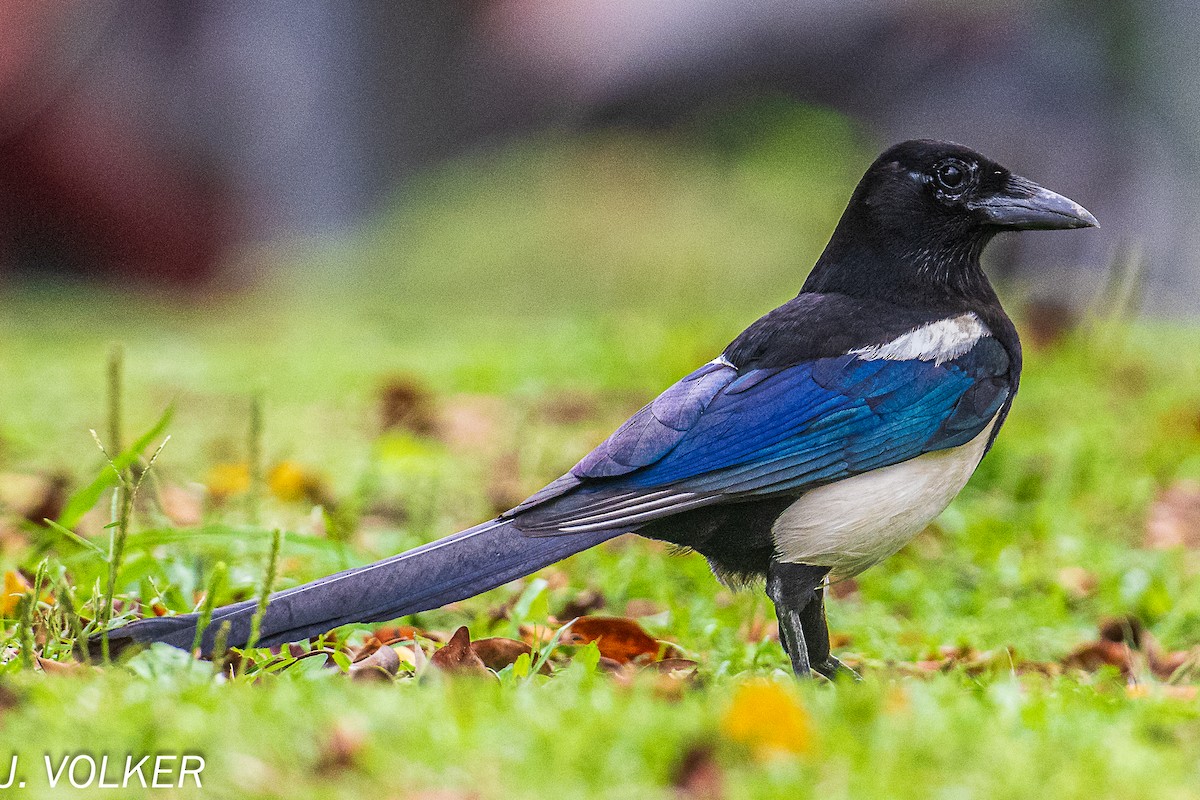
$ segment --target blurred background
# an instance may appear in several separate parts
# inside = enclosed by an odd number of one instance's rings
[[[134,291],[236,292],[261,285],[379,287],[386,298],[427,291],[527,307],[588,287],[589,302],[627,301],[630,282],[649,299],[669,291],[704,304],[734,294],[759,311],[796,291],[863,169],[880,149],[903,138],[932,137],[960,141],[1085,204],[1103,223],[1101,232],[1010,237],[989,254],[995,275],[1040,302],[1063,310],[1092,304],[1117,263],[1133,267],[1141,285],[1137,303],[1147,315],[1175,315],[1200,309],[1200,18],[1185,0],[951,2],[947,0],[470,0],[300,3],[0,0],[0,269],[10,285],[84,279]]]

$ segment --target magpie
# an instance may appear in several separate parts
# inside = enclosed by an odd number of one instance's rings
[[[1098,221],[1080,205],[1013,173],[966,146],[917,139],[890,147],[868,168],[798,296],[754,322],[717,357],[669,387],[563,475],[499,517],[400,554],[270,595],[257,643],[262,646],[298,641],[346,624],[385,621],[474,596],[631,531],[701,553],[719,579],[736,584],[761,579],[778,615],[781,642],[798,677],[848,671],[830,651],[823,592],[830,579],[855,575],[894,553],[944,510],[965,484],[997,436],[1017,392],[1022,362],[1020,339],[979,264],[982,248],[1002,230],[1094,228]],[[114,649],[154,640],[189,649],[199,622],[195,613],[136,621],[105,633]],[[252,600],[218,608],[202,636],[201,651],[210,654],[217,630],[228,622],[228,645],[246,646],[257,603]]]

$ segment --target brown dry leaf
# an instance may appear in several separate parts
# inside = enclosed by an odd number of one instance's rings
[[[400,657],[392,647],[382,646],[366,657],[352,664],[349,671],[350,679],[358,681],[376,681],[389,682],[397,675],[400,665]]]
[[[335,723],[328,739],[323,744],[314,769],[316,773],[324,775],[333,775],[354,767],[365,742],[365,734],[360,730],[349,727],[341,723]]]
[[[39,655],[36,659],[37,664],[44,673],[50,675],[58,675],[69,676],[78,675],[86,667],[81,663],[73,661],[69,662],[63,662],[46,659]]]
[[[1071,669],[1081,669],[1087,672],[1094,672],[1103,667],[1115,667],[1121,670],[1122,675],[1132,675],[1134,671],[1133,652],[1125,642],[1111,642],[1107,639],[1100,639],[1095,642],[1082,644],[1070,652],[1062,661],[1062,666]]]
[[[724,774],[716,760],[713,746],[706,744],[700,744],[689,747],[675,772],[673,783],[677,796],[683,800],[721,800],[726,796]]]
[[[1147,518],[1144,542],[1146,547],[1154,549],[1167,549],[1181,547],[1200,549],[1200,483],[1192,481],[1178,481],[1158,494],[1151,506]]]
[[[350,659],[352,663],[356,663],[368,657],[378,650],[383,645],[376,636],[369,636],[360,646],[349,653]]]
[[[602,656],[623,664],[638,660],[656,660],[675,651],[669,644],[662,643],[648,634],[635,620],[619,617],[607,617],[585,616],[576,620],[571,629],[575,642],[582,644],[595,642]]]
[[[671,658],[649,664],[640,671],[644,673],[655,673],[654,692],[659,698],[671,701],[677,701],[683,698],[685,690],[698,683],[698,664],[692,660],[677,658]]]
[[[497,672],[512,664],[522,655],[532,655],[532,648],[524,642],[500,637],[494,637],[477,640],[470,643],[471,650],[487,668]]]
[[[430,659],[430,663],[442,671],[453,674],[462,675],[487,675],[491,674],[480,658],[474,652],[471,647],[471,641],[467,627],[463,626],[458,629],[444,646],[433,653]]]
[[[373,635],[381,644],[392,644],[403,641],[415,641],[419,639],[425,639],[436,642],[443,643],[449,638],[441,632],[425,630],[406,625],[393,625],[389,626],[382,626],[376,629]]]
[[[1096,641],[1080,645],[1062,660],[1063,667],[1094,671],[1106,666],[1116,667],[1126,678],[1131,678],[1146,667],[1155,677],[1164,680],[1189,661],[1191,654],[1185,651],[1175,652],[1164,652],[1158,642],[1138,619],[1131,617],[1104,620],[1099,627],[1100,638]]]
[[[755,680],[743,684],[738,687],[722,720],[722,729],[730,739],[749,746],[760,757],[791,753],[796,754],[807,752],[813,747],[811,724],[807,713],[793,692],[773,681]]]
[[[654,671],[666,676],[689,681],[697,675],[699,665],[696,661],[682,658],[667,658],[649,664],[643,668],[643,671]]]
[[[0,473],[0,504],[26,520],[39,525],[46,519],[57,519],[66,503],[69,479],[62,474],[44,475],[33,475],[17,473]]]
[[[18,707],[21,703],[22,697],[15,692],[12,688],[4,684],[0,684],[0,720],[4,718],[5,713]]]
[[[568,620],[587,615],[605,607],[607,603],[606,598],[598,591],[594,589],[586,589],[576,594],[567,604],[563,606],[560,612],[556,615],[558,619]]]
[[[379,418],[381,430],[386,431],[396,429],[406,430],[419,435],[427,435],[433,432],[436,426],[435,410],[432,392],[415,376],[399,375],[389,378],[379,389]]]

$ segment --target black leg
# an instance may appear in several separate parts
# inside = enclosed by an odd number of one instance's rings
[[[829,635],[824,606],[824,586],[818,586],[813,593],[813,599],[809,601],[799,616],[807,645],[809,662],[813,670],[830,680],[842,675],[856,680],[860,679],[857,673],[840,662],[830,651]]]
[[[799,677],[809,677],[814,666],[824,667],[829,656],[828,634],[824,624],[824,613],[819,591],[828,568],[772,561],[768,571],[766,592],[774,604],[778,620],[780,640],[791,661],[794,673]],[[809,641],[809,636],[816,637],[818,655],[823,650],[821,661],[815,663],[811,657],[814,642]],[[810,606],[817,605],[818,624],[812,624]]]

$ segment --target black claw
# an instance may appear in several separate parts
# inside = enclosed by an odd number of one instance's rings
[[[829,654],[825,660],[818,665],[814,665],[813,669],[819,674],[831,681],[835,681],[839,679],[847,679],[856,682],[861,682],[862,678],[856,671],[842,663],[839,659]]]

